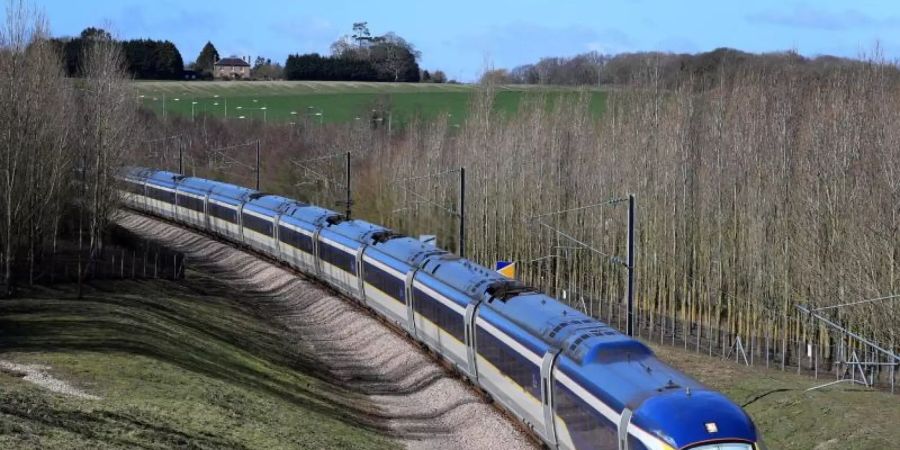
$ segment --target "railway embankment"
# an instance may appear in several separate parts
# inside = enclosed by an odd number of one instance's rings
[[[169,224],[136,215],[124,215],[120,223],[132,231],[185,254],[188,269],[184,281],[93,281],[83,299],[76,299],[73,287],[36,288],[28,295],[0,304],[0,359],[18,367],[38,365],[47,374],[89,397],[56,392],[28,381],[15,370],[0,371],[0,447],[79,447],[318,448],[531,448],[534,444],[512,423],[420,349],[363,311],[299,275],[225,244]]]

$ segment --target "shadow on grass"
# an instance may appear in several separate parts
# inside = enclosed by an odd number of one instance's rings
[[[253,311],[228,297],[231,292],[203,280],[180,284],[160,281],[146,282],[103,282],[94,285],[85,297],[79,300],[62,288],[63,295],[49,291],[35,291],[24,298],[0,301],[0,352],[94,352],[139,355],[174,365],[188,371],[282,399],[304,409],[351,425],[387,435],[380,412],[372,407],[365,398],[330,381],[314,357],[292,348],[276,325],[262,319]],[[174,430],[160,429],[159,434],[178,446],[179,439],[208,440],[202,446],[233,447],[233,443],[216,442],[213,437],[185,436]],[[77,417],[88,422],[102,420],[117,423],[130,423],[129,428],[152,429],[150,425],[122,415],[101,416]],[[79,429],[77,422],[36,412],[28,415],[30,420],[57,420]]]
[[[88,439],[101,440],[107,444],[132,448],[232,448],[243,449],[247,447],[237,442],[207,433],[188,434],[172,428],[149,423],[127,414],[104,411],[87,412],[74,410],[59,410],[44,400],[16,392],[0,392],[0,413],[8,417],[41,424],[49,427],[61,429]],[[10,434],[17,431],[12,423],[0,424],[0,434]]]

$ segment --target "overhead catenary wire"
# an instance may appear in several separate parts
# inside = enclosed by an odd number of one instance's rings
[[[345,192],[345,199],[336,202],[345,206],[345,215],[348,219],[351,217],[353,201],[352,202],[351,179],[351,165],[352,151],[339,152],[303,160],[291,160],[291,163],[317,178],[338,188],[343,188]],[[344,182],[338,181],[337,177],[333,177],[314,169],[310,164],[334,159],[345,158]],[[298,182],[297,186],[301,185]]]
[[[839,308],[853,306],[870,303],[889,300],[893,300],[900,299],[900,294],[893,294],[891,295],[851,302],[837,305],[828,306],[812,309],[812,311],[822,311]]]
[[[603,202],[536,215],[526,219],[526,222],[536,222],[557,235],[566,239],[580,246],[581,248],[605,257],[607,262],[617,266],[624,266],[627,271],[626,299],[627,309],[626,334],[633,337],[634,327],[633,319],[635,252],[634,245],[635,237],[634,232],[636,221],[635,209],[636,205],[634,194],[630,194],[625,198],[614,198]],[[588,243],[581,240],[564,231],[545,222],[544,218],[606,206],[613,206],[626,201],[628,205],[627,250],[627,259],[623,260],[622,258],[605,252]]]
[[[308,172],[321,180],[332,184],[337,187],[345,187],[346,181],[342,182],[336,177],[330,176],[314,168],[310,164],[323,161],[346,157],[349,152],[340,152],[302,160],[291,160],[291,164],[292,164]]]
[[[396,179],[390,182],[391,185],[400,185],[400,189],[404,192],[410,194],[422,203],[430,205],[446,212],[458,220],[458,247],[457,252],[460,257],[465,258],[465,168],[461,167],[456,169],[449,169],[424,175]],[[451,207],[440,204],[417,192],[406,185],[410,182],[441,177],[450,174],[459,174],[459,180],[457,206],[455,210]],[[400,208],[403,210],[409,208]]]
[[[209,149],[206,150],[207,154],[215,155],[221,158],[222,163],[222,167],[229,167],[234,165],[255,170],[256,180],[256,189],[259,190],[261,177],[260,171],[261,161],[261,141],[258,139],[253,141],[249,141],[245,143],[228,146]],[[243,162],[227,155],[226,151],[249,146],[255,146],[256,153],[255,158],[255,166]]]

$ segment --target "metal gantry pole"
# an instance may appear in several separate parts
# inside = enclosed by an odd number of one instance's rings
[[[346,188],[346,214],[347,220],[351,218],[352,193],[351,188],[351,153],[349,150],[346,154],[346,176],[345,180]]]
[[[459,246],[458,253],[461,258],[465,258],[465,168],[461,167],[459,170],[459,204],[458,208],[459,218]]]
[[[635,257],[634,245],[635,235],[635,196],[629,193],[628,200],[628,237],[627,244],[628,248],[627,263],[627,335],[634,336],[634,311],[634,279]]]
[[[179,165],[178,172],[180,175],[184,175],[183,163],[184,141],[183,136],[179,136]]]
[[[260,147],[261,145],[260,140],[257,140],[256,145],[256,190],[259,191],[260,189]]]

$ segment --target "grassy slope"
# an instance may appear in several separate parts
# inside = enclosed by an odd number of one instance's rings
[[[731,361],[723,361],[676,348],[653,346],[660,357],[709,386],[725,393],[749,412],[761,430],[770,450],[852,450],[897,448],[900,435],[900,397],[883,392],[873,391],[843,385],[806,392],[806,389],[832,381],[834,378],[816,380],[794,373],[771,369],[741,366]],[[761,399],[752,400],[766,393]]]
[[[57,395],[0,371],[0,448],[106,448],[111,447],[184,448],[388,448],[394,445],[388,437],[364,423],[366,400],[314,377],[313,361],[289,349],[293,348],[277,330],[221,291],[211,295],[203,286],[181,286],[164,282],[108,282],[89,292],[83,300],[74,300],[71,290],[37,291],[21,299],[0,301],[0,359],[50,365],[52,374],[103,398],[95,401]]]
[[[383,448],[392,446],[391,440],[360,421],[365,400],[310,375],[316,372],[307,356],[292,351],[293,346],[271,325],[215,287],[196,281],[184,286],[163,282],[102,282],[82,300],[74,300],[71,290],[41,290],[23,299],[0,301],[0,359],[53,366],[52,373],[104,399],[93,401],[57,395],[0,371],[0,448],[142,447],[245,448]],[[868,449],[894,448],[900,437],[900,403],[897,396],[854,388],[830,388],[806,393],[804,389],[819,384],[815,380],[782,371],[750,368],[670,347],[656,347],[659,356],[742,404],[771,391],[746,407],[759,426],[771,448],[787,450]]]
[[[164,95],[167,113],[190,117],[192,102],[198,102],[194,107],[195,113],[224,117],[226,97],[228,101],[228,117],[235,118],[242,116],[262,120],[265,114],[258,108],[267,107],[265,119],[276,122],[303,120],[321,120],[315,113],[321,113],[323,122],[348,122],[358,117],[362,120],[370,119],[372,108],[386,108],[392,111],[395,120],[402,123],[415,116],[433,118],[440,114],[450,114],[450,123],[461,124],[473,95],[478,91],[478,87],[469,85],[331,82],[142,82],[134,82],[138,94],[144,96],[140,100],[145,106],[158,112],[162,112]],[[496,108],[507,113],[515,112],[523,98],[544,95],[554,98],[563,95],[576,95],[577,89],[560,87],[502,86],[497,88]],[[605,108],[606,93],[595,89],[592,93],[591,110],[598,114]]]

